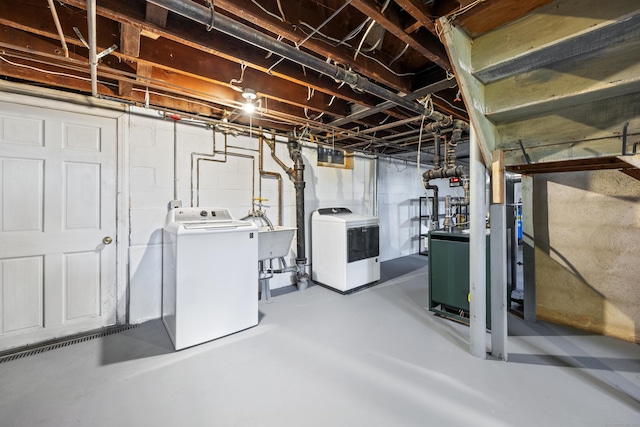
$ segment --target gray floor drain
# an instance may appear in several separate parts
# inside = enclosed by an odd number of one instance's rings
[[[0,352],[0,364],[3,363],[41,353],[79,343],[107,336],[138,327],[139,325],[136,324],[132,325],[127,325],[111,327],[59,339],[49,341],[29,346],[9,350],[4,352]]]

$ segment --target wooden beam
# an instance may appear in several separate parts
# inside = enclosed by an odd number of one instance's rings
[[[554,161],[528,164],[524,165],[515,165],[505,167],[509,171],[524,174],[551,173],[585,171],[618,169],[623,170],[632,170],[625,162],[614,156],[607,157],[587,158],[562,161]]]
[[[437,37],[430,33],[407,34],[404,30],[404,26],[397,20],[393,20],[381,13],[376,3],[370,0],[352,0],[351,4],[363,13],[373,19],[384,28],[396,37],[424,56],[428,59],[444,69],[450,71],[451,67],[445,51]]]
[[[416,0],[396,0],[394,1],[406,11],[431,33],[437,36],[437,34],[434,22],[432,18],[433,14],[433,11],[431,7],[427,6],[423,2]]]
[[[125,55],[129,56],[138,57],[140,53],[140,29],[130,25],[126,24],[121,24],[120,41],[120,52]]]
[[[640,180],[640,170],[638,169],[625,169],[621,171],[634,179],[635,178],[636,180]]]
[[[505,186],[504,171],[505,173],[503,151],[499,150],[493,150],[493,159],[491,168],[492,202],[494,204],[501,204],[505,203]]]
[[[133,60],[180,73],[196,76],[228,86],[231,79],[240,77],[241,70],[237,62],[233,62],[204,53],[200,50],[182,45],[177,42],[163,38],[155,41],[143,37],[141,41],[141,53],[137,58],[124,55],[117,51],[111,54],[127,61]],[[339,117],[346,115],[349,111],[347,101],[339,98],[334,99],[331,107],[327,106],[331,101],[332,95],[317,90],[311,99],[307,101],[308,87],[282,80],[275,76],[269,76],[255,69],[247,68],[245,75],[245,82],[251,82],[252,88],[272,98],[283,102],[289,100],[299,106],[303,106]],[[36,30],[32,29],[40,22],[36,10],[23,14],[17,13],[11,14],[9,10],[3,15],[3,4],[0,3],[0,22],[15,28],[37,31],[36,34],[50,38],[55,38],[55,27],[42,25]],[[20,46],[30,46],[34,50],[43,49],[47,52],[50,48],[50,43],[40,45],[41,39],[36,37],[25,38],[27,33],[23,34],[8,29],[4,36],[0,35],[0,39],[8,42],[20,40]],[[105,47],[118,42],[115,33],[117,23],[99,18],[98,47]],[[60,18],[64,28],[71,28],[79,23],[75,22],[79,14],[61,14]],[[346,94],[355,101],[367,100],[350,90]],[[69,44],[80,46],[80,42],[75,38],[69,37]],[[327,78],[321,82],[328,85]]]
[[[143,11],[136,2],[124,2],[116,0],[102,0],[99,4],[97,10],[98,15],[117,22],[126,23],[156,34],[166,39],[228,60],[237,64],[244,63],[250,68],[265,72],[274,64],[273,59],[265,59],[265,51],[255,48],[226,35],[217,33],[215,37],[202,26],[194,27],[193,23],[185,18],[176,17],[168,21],[168,28],[160,28],[144,21]],[[336,83],[309,70],[304,71],[299,65],[284,61],[271,71],[271,76],[277,77],[360,105],[372,106],[377,103],[378,98],[365,94],[356,93],[348,87],[339,88]],[[64,0],[64,2],[82,9],[86,8],[86,2],[82,0]]]
[[[469,35],[473,38],[491,31],[509,22],[513,21],[538,8],[545,5],[557,1],[555,0],[485,0],[468,9],[465,13],[460,14],[456,19]],[[459,6],[442,14],[454,13],[471,4],[474,0],[458,0]],[[437,5],[436,16],[441,16],[439,12],[442,10]],[[565,17],[569,16],[562,13]],[[587,8],[582,10],[591,10]]]
[[[639,154],[631,155],[617,156],[619,157],[617,158],[626,163],[629,167],[637,169],[640,169],[640,152]]]
[[[154,4],[147,2],[146,5],[146,12],[145,16],[147,21],[159,27],[164,28],[166,25],[168,13],[168,10]]]
[[[126,98],[130,98],[132,95],[134,86],[132,81],[119,80],[118,85],[118,95],[122,96]],[[137,73],[136,69],[138,64],[134,63],[132,65],[133,70],[132,68],[133,73]]]
[[[463,96],[471,124],[475,129],[483,158],[485,162],[485,166],[489,167],[491,162],[491,153],[496,148],[495,141],[499,138],[495,125],[484,116],[484,84],[472,75],[470,66],[473,42],[460,28],[456,27],[446,18],[440,18],[439,23],[442,29],[443,42],[452,59],[453,68],[458,82],[458,86]]]
[[[415,21],[415,22],[404,29],[405,33],[410,34],[411,34],[416,31],[424,25],[419,21]]]
[[[136,80],[139,81],[145,81],[145,79],[147,79],[151,78],[153,70],[153,66],[149,63],[145,62],[141,62],[137,64],[137,76]]]
[[[299,2],[281,2],[288,22],[283,22],[267,14],[251,1],[247,0],[215,0],[215,6],[253,23],[296,44],[301,42],[308,36],[302,31],[305,27],[296,28],[302,21],[317,27],[322,21],[317,14],[313,16],[303,16]],[[324,57],[329,58],[371,79],[379,81],[385,85],[394,88],[395,90],[407,92],[410,88],[410,79],[398,76],[375,61],[360,55],[355,61],[352,51],[345,46],[333,46],[310,37],[302,46]],[[319,31],[325,33],[328,29],[325,27]],[[333,19],[338,20],[339,16]],[[312,30],[304,29],[309,32]]]

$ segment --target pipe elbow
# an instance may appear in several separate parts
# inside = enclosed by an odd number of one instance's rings
[[[454,129],[459,129],[463,131],[464,132],[469,132],[470,128],[470,127],[469,123],[463,120],[458,119],[454,119],[456,120],[453,120],[453,125]]]

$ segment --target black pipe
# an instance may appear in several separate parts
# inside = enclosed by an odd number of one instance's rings
[[[366,92],[392,102],[402,107],[419,114],[425,114],[425,107],[419,103],[408,100],[385,88],[371,82],[363,76],[327,62],[294,47],[270,37],[213,10],[192,1],[176,0],[147,0],[149,2],[224,33],[248,43],[276,54],[339,81],[347,84],[354,89]],[[434,111],[426,116],[435,120],[440,120],[445,115]]]
[[[441,135],[438,133],[434,132],[433,134],[434,140],[434,155],[433,160],[435,169],[436,168],[440,168],[440,147]]]
[[[422,176],[424,181],[427,182],[432,179],[442,179],[454,177],[462,177],[465,173],[464,166],[455,166],[457,167],[446,168],[442,168],[425,171]]]
[[[294,165],[287,172],[294,185],[296,196],[296,225],[297,229],[296,250],[297,248],[296,263],[297,267],[296,278],[298,286],[298,290],[303,290],[307,288],[309,277],[305,270],[307,261],[306,255],[305,230],[304,187],[305,189],[304,174],[305,167],[299,143],[293,139],[289,139],[287,144],[289,152],[290,158],[294,161]]]

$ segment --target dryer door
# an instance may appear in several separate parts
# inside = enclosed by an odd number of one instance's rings
[[[347,229],[348,259],[348,263],[374,257],[379,256],[379,226],[356,227]]]

